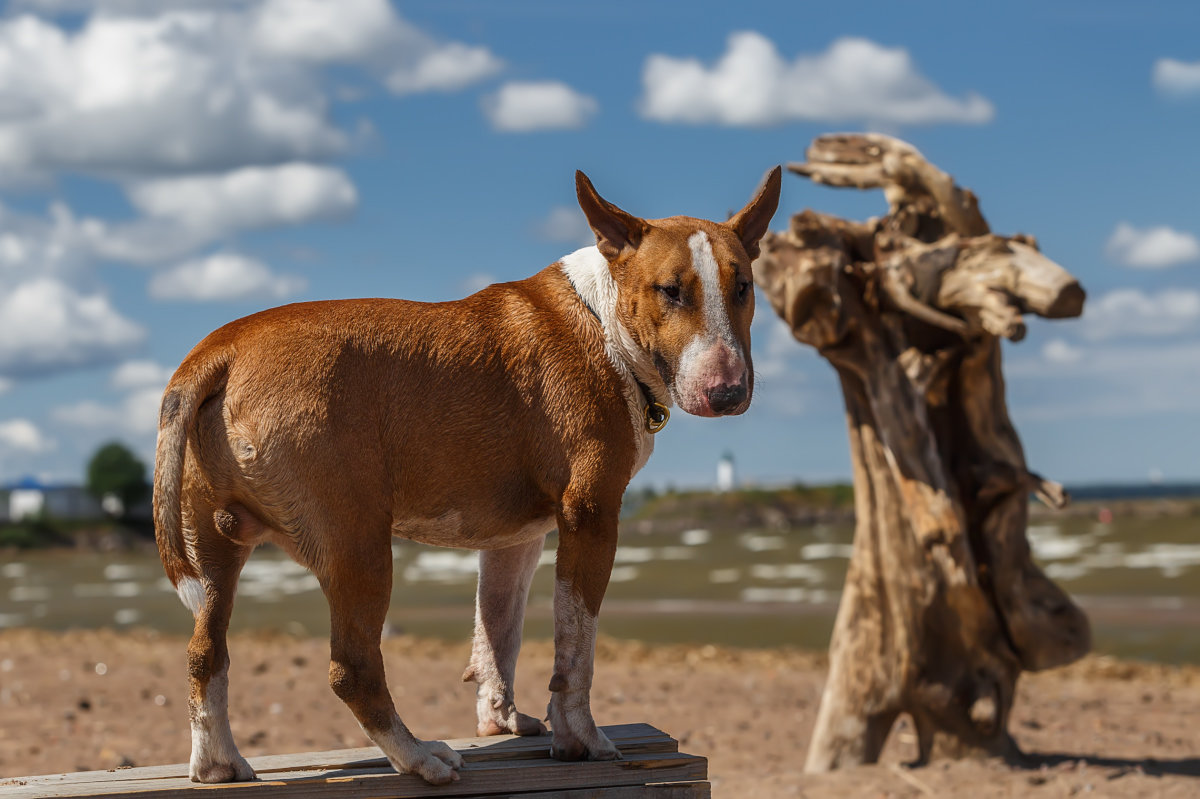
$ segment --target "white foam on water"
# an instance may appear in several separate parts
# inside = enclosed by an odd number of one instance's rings
[[[628,582],[636,579],[639,574],[638,568],[634,566],[621,566],[613,568],[610,577],[610,583]]]
[[[800,555],[807,560],[831,559],[836,558],[848,559],[853,551],[852,545],[836,543],[820,542],[804,545],[800,551]]]
[[[52,595],[50,588],[43,586],[15,586],[10,589],[8,595],[10,601],[19,602],[37,602],[46,601],[50,599]]]
[[[812,589],[800,587],[779,588],[747,587],[741,593],[742,601],[757,603],[825,603],[833,600],[837,596],[834,592],[822,589]]]
[[[414,561],[404,569],[403,578],[411,582],[459,582],[474,580],[479,570],[478,554],[474,552],[460,552],[451,550],[421,551]]]
[[[114,563],[105,565],[103,572],[105,579],[111,581],[122,581],[132,579],[136,574],[136,569],[133,565]]]
[[[823,581],[826,573],[821,568],[807,563],[792,563],[790,564],[756,564],[751,566],[749,570],[751,577],[760,580],[796,580],[808,583],[818,583]]]
[[[141,620],[142,615],[140,610],[129,608],[118,609],[114,614],[114,622],[118,625],[128,625],[133,624]]]
[[[725,568],[710,571],[709,582],[715,584],[722,584],[735,583],[740,579],[741,573],[740,569],[736,568]]]
[[[27,564],[19,562],[13,562],[0,565],[0,576],[9,579],[22,579],[28,574],[28,568]]]
[[[761,535],[750,533],[746,533],[739,536],[738,541],[739,545],[743,548],[753,552],[758,552],[778,550],[784,548],[785,542],[784,538],[780,536],[775,536]]]
[[[681,535],[681,542],[686,546],[698,546],[706,544],[710,541],[712,536],[710,531],[706,529],[698,528],[684,531]]]

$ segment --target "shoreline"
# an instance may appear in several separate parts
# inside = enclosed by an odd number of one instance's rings
[[[1188,796],[1200,789],[1200,666],[1170,666],[1093,656],[1066,668],[1022,676],[1009,730],[1032,759],[1023,769],[988,760],[936,761],[924,769],[897,771],[916,751],[911,725],[901,722],[893,732],[880,764],[821,775],[803,775],[802,766],[826,670],[825,654],[791,648],[766,649],[648,644],[604,638],[598,642],[593,707],[598,723],[649,722],[679,739],[683,750],[708,757],[715,795],[824,799],[863,795],[921,796],[930,791],[952,795],[1055,797],[1085,790],[1096,796]],[[79,631],[60,633],[16,628],[0,634],[0,782],[34,774],[183,762],[188,754],[184,636],[152,632]],[[236,740],[246,756],[369,745],[351,716],[327,687],[328,643],[326,639],[244,633],[231,636],[231,718]],[[400,714],[420,738],[451,738],[474,735],[474,686],[459,682],[471,644],[400,636],[382,642],[389,684]],[[552,644],[530,639],[522,649],[517,678],[518,707],[541,714],[552,663]]]

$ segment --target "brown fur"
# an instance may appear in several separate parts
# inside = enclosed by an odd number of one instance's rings
[[[332,623],[330,685],[396,765],[438,783],[457,777],[434,761],[411,764],[415,742],[397,717],[385,683],[378,643],[391,592],[391,536],[435,544],[523,553],[546,533],[535,523],[553,517],[560,532],[556,574],[594,619],[599,610],[613,561],[621,497],[634,469],[637,447],[625,385],[606,353],[604,331],[556,264],[523,281],[495,285],[460,301],[435,304],[379,299],[303,303],[274,308],[232,322],[209,335],[186,357],[167,387],[162,404],[154,497],[157,539],[171,582],[198,579],[206,595],[188,651],[193,723],[203,714],[210,681],[228,668],[225,638],[238,573],[252,548],[268,540],[279,545],[318,577],[330,604]],[[705,229],[721,262],[733,264],[730,281],[749,275],[750,255],[778,199],[778,174],[749,227],[675,218],[651,223],[624,215],[639,224],[640,245],[624,246],[610,268],[623,294],[622,319],[641,344],[669,362],[683,347],[692,316],[664,313],[651,287],[681,269],[687,233]],[[193,751],[193,778],[213,782],[237,777],[233,765],[198,763]],[[750,313],[740,312],[737,333],[748,345]],[[399,736],[401,756],[387,749],[388,736]],[[522,732],[537,732],[523,717]]]

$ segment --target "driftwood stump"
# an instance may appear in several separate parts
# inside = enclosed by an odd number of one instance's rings
[[[937,750],[958,755],[970,751],[1017,756],[1006,727],[1019,673],[1068,663],[1084,655],[1091,643],[1087,617],[1032,561],[1026,534],[1029,493],[1059,508],[1068,501],[1061,487],[1030,472],[1006,406],[999,337],[1020,340],[1025,332],[1023,313],[1056,318],[1079,316],[1086,295],[1074,277],[1040,253],[1033,237],[992,235],[971,191],[960,188],[909,144],[880,134],[820,136],[792,171],[826,185],[884,189],[890,212],[882,218],[857,223],[807,210],[792,217],[786,233],[768,233],[754,267],[756,281],[799,341],[811,345],[835,367],[844,393],[855,482],[857,526],[849,569],[831,643],[830,670],[805,768],[817,772],[876,760],[897,715],[908,712],[916,725],[920,763]]]

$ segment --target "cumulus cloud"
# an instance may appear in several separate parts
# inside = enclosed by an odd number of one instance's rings
[[[1136,228],[1122,221],[1115,228],[1106,245],[1106,252],[1110,258],[1124,265],[1137,268],[1158,269],[1200,259],[1200,241],[1192,234],[1175,230],[1167,226]]]
[[[475,293],[499,281],[496,276],[489,273],[480,272],[471,274],[458,283],[461,289],[469,294]]]
[[[730,34],[726,51],[711,68],[695,58],[677,58],[660,54],[651,55],[644,64],[641,114],[659,122],[698,124],[709,123],[736,126],[763,126],[795,121],[845,122],[858,121],[870,124],[907,125],[947,123],[983,124],[995,116],[991,102],[974,92],[958,99],[947,94],[920,73],[906,49],[885,47],[868,39],[851,37],[836,39],[826,52],[785,60],[771,40],[754,31]]]
[[[173,369],[149,360],[136,360],[123,363],[114,370],[110,378],[110,386],[125,393],[116,403],[107,404],[91,398],[53,408],[51,415],[54,421],[85,429],[123,432],[135,436],[153,434],[157,429],[158,414],[162,396]]]
[[[264,3],[100,3],[77,29],[27,14],[0,20],[0,175],[13,179],[61,170],[110,175],[226,170],[246,165],[329,158],[345,152],[355,138],[331,117],[323,70],[328,65],[346,64],[361,68],[398,92],[459,89],[498,71],[501,62],[485,48],[438,40],[401,19],[386,0],[270,0]]]
[[[574,206],[555,206],[536,226],[535,231],[539,238],[552,242],[577,245],[595,244],[595,235],[580,209]]]
[[[307,281],[300,277],[273,273],[268,266],[259,260],[235,253],[218,253],[209,256],[188,261],[154,276],[149,285],[150,297],[162,300],[183,300],[196,302],[259,299],[283,299],[306,289]]]
[[[110,379],[110,383],[115,389],[132,390],[147,388],[156,388],[161,394],[174,371],[173,367],[164,366],[150,360],[132,360],[123,363],[114,370]]]
[[[134,183],[128,188],[129,198],[136,208],[148,216],[175,221],[181,225],[201,230],[222,232],[300,223],[345,215],[356,207],[358,197],[354,186],[343,170],[305,163],[291,163],[285,165],[265,167],[247,167],[221,174],[161,178]]]
[[[45,277],[21,283],[0,298],[0,373],[12,376],[49,373],[90,364],[116,361],[136,350],[145,338],[145,330],[119,313],[102,293],[84,293],[55,278]]]
[[[37,454],[53,448],[53,442],[46,437],[32,421],[22,418],[17,418],[0,422],[0,448],[9,450]]]
[[[1200,94],[1200,61],[1194,62],[1186,62],[1170,58],[1160,58],[1155,62],[1152,75],[1152,82],[1155,88],[1163,93],[1180,96]]]
[[[293,63],[263,58],[246,47],[243,26],[235,14],[182,9],[149,17],[93,15],[75,32],[30,15],[0,21],[0,146],[0,169],[10,173],[65,170],[103,174],[225,169],[248,163],[331,156],[346,150],[349,138],[328,119],[327,104],[315,76]]]
[[[496,93],[483,99],[484,111],[495,130],[510,132],[529,132],[539,130],[581,128],[599,109],[595,99],[579,92],[564,83],[555,81],[507,82]]]
[[[1068,364],[1078,362],[1083,356],[1083,350],[1062,339],[1052,339],[1045,344],[1042,349],[1043,358],[1049,362],[1057,364]]]
[[[469,45],[459,42],[444,42],[420,30],[398,16],[388,0],[268,0],[258,12],[254,27],[254,39],[261,49],[274,55],[303,61],[360,63],[378,73],[387,87],[397,94],[458,90],[491,76],[502,68],[503,62],[486,47]]]
[[[1126,336],[1171,336],[1187,332],[1200,326],[1200,291],[1189,289],[1169,289],[1154,293],[1146,293],[1139,289],[1125,288],[1113,290],[1095,299],[1089,299],[1084,311],[1082,331],[1085,336],[1094,340],[1109,339]]]

